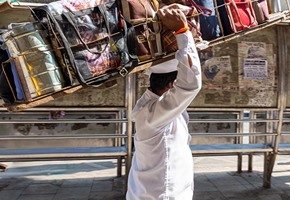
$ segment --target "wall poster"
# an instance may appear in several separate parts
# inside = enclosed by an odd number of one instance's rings
[[[203,99],[203,104],[211,104],[215,105],[219,104],[231,104],[232,94],[230,91],[236,90],[235,86],[233,86],[237,84],[233,84],[234,80],[232,78],[232,71],[231,58],[229,55],[221,56],[214,56],[215,48],[209,48],[198,53],[199,54],[202,68],[202,82],[203,84],[201,93],[199,95],[200,99]]]
[[[235,102],[236,104],[245,103],[252,106],[271,106],[273,102],[273,98],[272,98],[275,94],[276,89],[275,78],[275,56],[273,52],[273,45],[262,42],[239,42],[238,45],[239,72],[239,95],[236,96]],[[242,98],[245,101],[241,101]]]

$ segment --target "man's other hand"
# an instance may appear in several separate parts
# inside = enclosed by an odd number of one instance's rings
[[[172,31],[176,31],[184,27],[186,27],[188,26],[186,17],[182,10],[180,9],[176,9],[176,7],[174,7],[166,6],[158,10],[157,14],[163,25],[168,29]]]

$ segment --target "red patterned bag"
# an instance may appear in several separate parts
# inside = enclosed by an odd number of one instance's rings
[[[233,25],[234,32],[242,31],[255,26],[258,25],[255,14],[253,9],[251,0],[226,0],[224,1],[228,4],[227,9],[228,7],[227,11],[230,19]]]

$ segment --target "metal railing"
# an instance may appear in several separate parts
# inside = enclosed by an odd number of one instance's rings
[[[124,108],[99,109],[83,108],[78,108],[77,110],[66,108],[45,108],[39,109],[35,109],[16,113],[12,113],[2,110],[0,113],[2,119],[0,122],[1,126],[0,137],[0,162],[7,161],[55,160],[83,159],[112,158],[118,158],[118,175],[121,175],[122,162],[123,158],[127,164],[127,127],[128,121],[124,114]],[[58,118],[51,118],[51,112],[63,112],[63,115]],[[24,126],[31,130],[24,133],[22,129]],[[90,125],[90,128],[82,128]]]

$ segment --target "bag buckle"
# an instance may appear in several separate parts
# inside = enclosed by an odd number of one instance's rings
[[[124,67],[119,71],[119,74],[123,77],[124,77],[128,74],[128,70]]]

